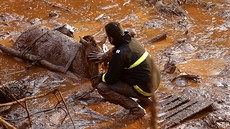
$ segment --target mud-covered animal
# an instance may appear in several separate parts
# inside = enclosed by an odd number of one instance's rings
[[[59,31],[59,29],[50,29],[46,27],[42,26],[36,26],[29,29],[21,34],[17,39],[13,46],[14,50],[19,53],[23,55],[29,54],[38,57],[38,62],[42,60],[43,62],[46,61],[52,65],[52,69],[63,72],[70,71],[81,77],[86,78],[90,78],[98,74],[98,64],[88,60],[88,53],[95,51],[100,51],[101,48],[92,36],[89,35],[81,38],[80,42],[75,41],[74,39]],[[46,62],[42,64],[47,64]],[[0,48],[2,49],[2,45]]]

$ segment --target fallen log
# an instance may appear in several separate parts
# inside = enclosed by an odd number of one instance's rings
[[[167,32],[165,32],[163,33],[158,35],[154,37],[148,41],[144,43],[145,45],[154,43],[155,42],[163,40],[167,38]]]
[[[16,129],[16,127],[15,127],[6,121],[1,117],[0,118],[0,127],[3,127],[5,129]]]
[[[24,54],[21,52],[17,50],[10,48],[7,47],[1,44],[0,45],[0,49],[4,52],[16,57],[17,57],[28,60],[34,62],[36,62],[41,65],[51,70],[57,71],[65,73],[68,70],[66,69],[65,68],[61,66],[55,65],[45,60],[41,59],[37,56],[30,54],[26,53]]]

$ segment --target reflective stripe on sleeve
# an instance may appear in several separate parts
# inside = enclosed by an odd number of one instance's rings
[[[142,90],[138,85],[134,85],[134,88],[141,94],[148,97],[152,96],[152,93],[149,93]]]
[[[148,56],[148,52],[146,50],[145,53],[135,62],[127,69],[131,69],[137,66],[143,62],[147,57]]]
[[[105,74],[106,74],[105,72],[102,76],[102,81],[105,82],[106,82],[105,79]]]

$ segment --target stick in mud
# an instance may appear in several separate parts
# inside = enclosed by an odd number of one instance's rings
[[[28,115],[29,122],[31,122],[31,120],[28,109],[27,110],[27,106],[25,102],[28,100],[30,100],[40,98],[46,96],[50,94],[54,94],[56,97],[56,93],[58,93],[61,99],[61,100],[63,103],[66,109],[67,113],[69,116],[72,123],[74,127],[74,129],[75,129],[75,126],[72,118],[70,114],[69,110],[65,101],[64,98],[61,93],[58,89],[55,89],[47,93],[41,94],[37,96],[28,97],[21,99],[11,102],[2,104],[0,104],[0,107],[9,106],[16,104],[20,104],[24,107],[25,106],[20,103],[23,102],[25,103],[26,110]],[[57,101],[58,99],[58,103],[60,102],[58,98]]]
[[[155,42],[163,40],[167,38],[167,32],[165,32],[161,34],[154,37],[148,41],[143,44],[151,44]]]
[[[8,129],[16,129],[16,127],[15,127],[6,121],[1,117],[0,118],[0,127],[2,127]]]

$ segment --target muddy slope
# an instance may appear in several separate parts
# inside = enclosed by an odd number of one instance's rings
[[[161,89],[156,93],[159,101],[162,93],[187,95],[192,94],[212,99],[214,103],[211,108],[188,119],[176,126],[171,127],[175,129],[189,129],[193,128],[206,129],[230,128],[230,50],[230,0],[188,0],[178,7],[187,15],[177,15],[162,11],[161,7],[152,5],[147,2],[142,0],[134,1],[127,0],[97,1],[81,0],[77,1],[71,0],[10,0],[1,2],[0,15],[0,43],[10,47],[12,47],[17,37],[25,30],[36,25],[44,25],[50,27],[54,27],[66,23],[78,28],[74,34],[76,40],[81,36],[88,34],[95,34],[97,40],[101,40],[104,35],[103,26],[110,21],[120,21],[125,29],[134,28],[137,33],[137,40],[142,43],[153,57],[162,73]],[[57,73],[38,66],[31,66],[29,64],[0,52],[0,85],[7,85],[13,83],[20,85],[18,81],[23,80],[23,85],[27,85],[27,95],[35,96],[55,89],[59,89],[64,97],[75,126],[77,128],[137,128],[144,129],[149,128],[148,123],[150,119],[149,110],[145,117],[139,120],[127,122],[118,121],[129,112],[120,106],[108,103],[95,91],[79,99],[78,97],[91,90],[90,81],[68,74]],[[52,93],[44,97],[27,101],[30,116],[32,123],[32,128],[73,128],[73,125],[65,107],[62,102],[57,106],[57,100]],[[8,107],[0,108],[1,116],[7,121],[18,128],[25,128],[29,127],[26,110],[19,105]],[[182,74],[197,75],[200,77],[200,82],[195,82],[185,79],[173,81],[171,80]],[[168,31],[167,39],[151,44],[143,44],[153,37]],[[170,58],[177,68],[173,74],[169,74],[164,71],[164,66],[169,60]],[[171,4],[170,0],[165,0],[165,4]]]

